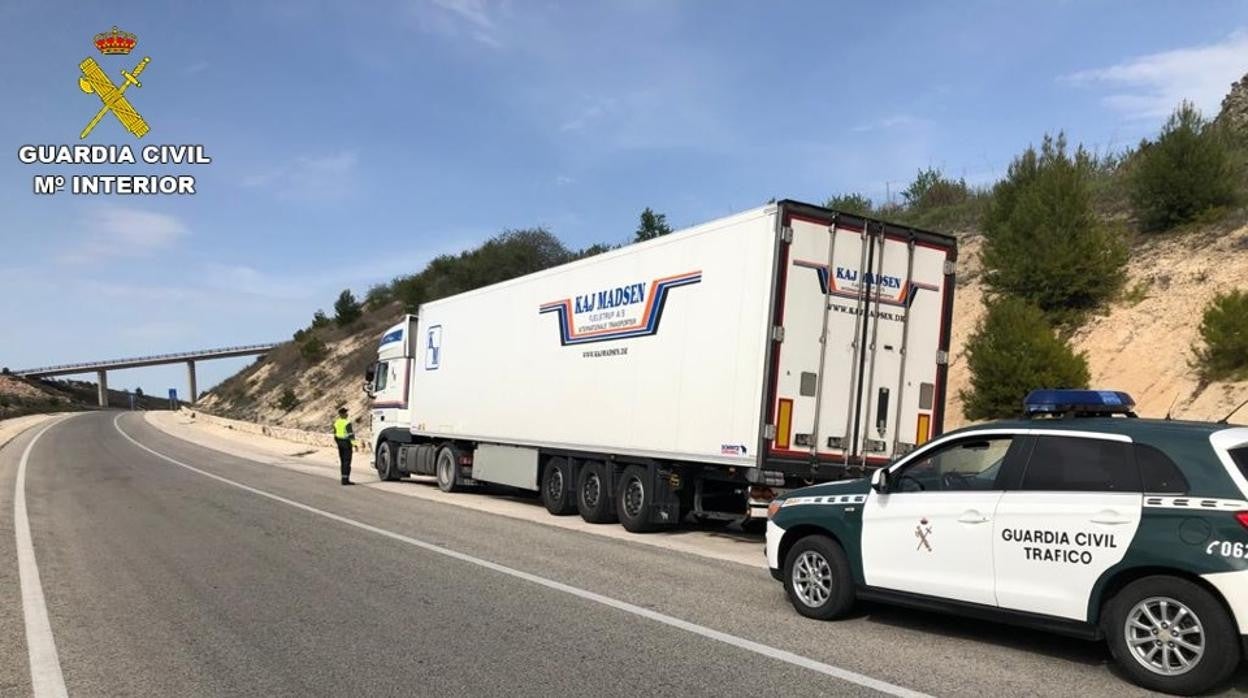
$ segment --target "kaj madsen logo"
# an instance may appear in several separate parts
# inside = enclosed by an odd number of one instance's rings
[[[939,293],[939,288],[934,285],[906,280],[896,276],[869,273],[861,274],[855,270],[837,266],[834,275],[826,264],[797,259],[793,261],[794,266],[815,270],[821,290],[825,295],[845,298],[858,299],[865,285],[873,303],[878,291],[880,305],[908,308],[912,305],[919,291],[926,290]]]
[[[146,55],[135,63],[131,55],[140,41],[136,35],[114,26],[111,30],[94,35],[92,42],[101,59],[89,56],[78,63],[78,90],[93,97],[94,113],[84,110],[89,119],[78,135],[79,141],[104,132],[109,115],[119,128],[134,139],[142,139],[151,129],[147,120],[138,111],[131,100],[135,89],[144,87],[140,77],[149,69],[152,59]],[[202,144],[151,144],[135,149],[128,144],[114,145],[92,144],[27,144],[18,149],[19,162],[29,165],[133,165],[139,163],[167,166],[203,165],[212,163]],[[33,193],[41,195],[68,193],[79,195],[191,195],[196,193],[196,178],[188,174],[41,174],[33,176]],[[119,77],[116,83],[109,75],[115,70]]]
[[[81,75],[78,82],[80,89],[85,93],[96,95],[102,103],[98,111],[80,134],[80,139],[85,139],[94,129],[106,114],[112,113],[126,130],[138,138],[142,138],[150,129],[143,117],[137,112],[125,95],[130,86],[141,88],[142,84],[138,79],[151,61],[150,57],[144,57],[130,70],[121,70],[122,81],[115,85],[93,57],[88,57],[79,64]],[[121,31],[115,25],[110,32],[97,34],[94,38],[95,47],[105,56],[128,56],[138,43],[134,34]]]
[[[561,345],[565,346],[649,336],[657,334],[668,295],[673,288],[701,283],[701,271],[693,271],[653,280],[649,284],[641,282],[592,291],[585,294],[542,304],[538,309],[540,314],[553,313],[558,319]]]

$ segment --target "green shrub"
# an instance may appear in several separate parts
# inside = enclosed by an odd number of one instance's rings
[[[338,327],[345,327],[353,323],[361,317],[362,313],[362,307],[349,289],[344,289],[340,294],[334,305],[335,311],[335,322]]]
[[[287,388],[282,393],[276,405],[285,412],[289,412],[299,405],[299,401],[296,395],[292,389]]]
[[[1229,293],[1217,295],[1205,308],[1199,331],[1204,344],[1193,348],[1196,359],[1196,366],[1205,380],[1238,379],[1248,377],[1248,292],[1236,290]]]
[[[919,212],[936,208],[961,204],[970,197],[970,190],[963,179],[955,181],[944,177],[942,172],[936,167],[918,171],[916,177],[902,193],[907,209],[913,212]]]
[[[314,314],[312,323],[309,329],[319,329],[328,326],[330,322],[323,310],[319,309]]]
[[[1129,182],[1130,200],[1134,214],[1145,231],[1160,231],[1195,220],[1212,209],[1233,204],[1236,191],[1236,174],[1233,170],[1231,146],[1223,133],[1205,120],[1192,103],[1183,102],[1169,118],[1156,142],[1143,142],[1133,162]]]
[[[327,354],[327,347],[324,341],[319,337],[309,333],[299,344],[299,350],[302,357],[310,364],[314,364],[319,362],[324,359]]]
[[[392,291],[390,285],[380,284],[371,287],[366,294],[364,303],[366,308],[370,311],[374,311],[383,307],[393,300]]]
[[[872,201],[864,195],[855,192],[841,194],[830,198],[825,202],[824,207],[841,212],[863,216],[870,216],[874,209]]]
[[[1093,209],[1089,183],[1096,170],[1095,160],[1082,148],[1068,156],[1063,135],[1056,139],[1046,136],[1039,152],[1031,147],[1013,161],[1005,178],[994,186],[992,198],[983,219],[985,283],[995,293],[1022,298],[1041,309],[1053,322],[1067,324],[1114,295],[1120,287],[1128,251],[1120,235],[1102,222]]]
[[[1087,388],[1089,373],[1085,357],[1074,352],[1067,342],[1059,338],[1041,310],[1017,298],[1001,297],[990,302],[985,315],[967,341],[965,352],[971,374],[969,388],[960,392],[966,418],[974,420],[1006,418],[1020,414],[1023,399],[1030,390],[1041,388]]]
[[[646,207],[639,216],[639,224],[634,234],[634,242],[641,242],[650,240],[670,234],[672,230],[667,223],[665,214],[657,213]]]

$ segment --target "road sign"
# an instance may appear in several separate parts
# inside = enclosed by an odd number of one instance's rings
[[[170,409],[174,410],[178,410],[178,403],[177,390],[174,388],[170,388],[168,392],[169,396],[170,404]]]

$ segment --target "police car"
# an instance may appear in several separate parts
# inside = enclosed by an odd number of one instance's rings
[[[858,598],[1017,623],[1088,639],[1105,639],[1122,670],[1143,687],[1180,694],[1200,693],[1230,677],[1248,644],[1248,427],[1135,418],[1133,399],[1119,391],[1034,391],[1025,402],[1026,419],[965,428],[928,443],[866,479],[829,483],[792,491],[770,503],[766,542],[767,564],[799,614],[820,620],[843,617]]]

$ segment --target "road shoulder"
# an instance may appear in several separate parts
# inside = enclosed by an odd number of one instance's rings
[[[761,537],[718,531],[704,531],[686,528],[647,534],[631,534],[618,525],[590,524],[575,516],[557,517],[549,514],[536,499],[515,496],[469,492],[449,494],[439,491],[431,478],[417,478],[396,482],[381,482],[364,457],[357,456],[351,479],[367,487],[525,521],[659,548],[675,552],[735,563],[758,569],[766,567]],[[185,412],[153,412],[144,413],[147,423],[169,435],[200,446],[259,463],[334,480],[339,477],[337,455],[332,450],[297,444],[255,434],[244,433],[192,418]]]

